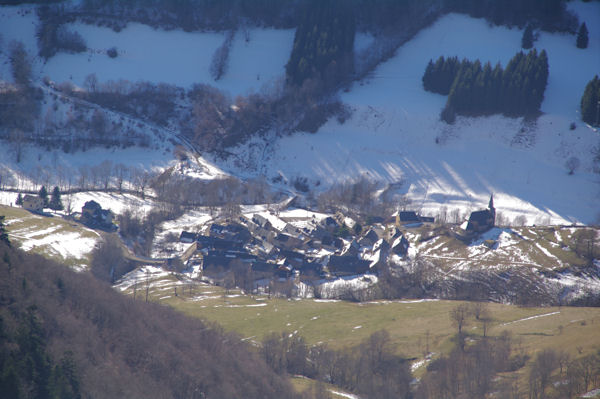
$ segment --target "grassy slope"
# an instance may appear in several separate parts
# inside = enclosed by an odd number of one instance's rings
[[[418,229],[410,229],[406,230],[412,246],[418,249],[419,253],[436,260],[436,264],[447,270],[454,268],[458,265],[462,268],[526,266],[524,267],[537,267],[543,269],[558,269],[567,266],[583,266],[587,262],[573,251],[575,228],[555,226],[539,226],[506,228],[502,229],[504,235],[503,239],[498,239],[497,234],[489,234],[493,239],[487,243],[492,244],[490,248],[485,246],[483,239],[477,240],[469,246],[454,238],[447,227],[439,227],[423,226]],[[430,235],[434,237],[427,240]]]
[[[43,242],[52,235],[63,235],[69,233],[75,233],[81,238],[85,238],[98,240],[99,234],[77,223],[63,219],[59,216],[51,217],[47,217],[33,214],[21,208],[4,206],[0,205],[0,215],[4,215],[10,240],[18,245],[30,240],[37,240],[41,241],[41,245],[35,245],[30,251],[46,256],[52,259],[71,266],[89,265],[89,258],[86,256],[80,259],[72,258],[65,258],[57,251],[53,247],[53,242]]]
[[[422,361],[428,343],[430,351],[436,354],[447,353],[453,346],[451,338],[455,331],[448,313],[462,301],[431,301],[423,302],[381,301],[360,304],[341,301],[319,302],[311,299],[293,300],[244,296],[232,291],[227,296],[221,288],[207,285],[196,285],[191,296],[187,289],[183,294],[179,285],[177,298],[173,294],[176,280],[170,276],[154,282],[158,286],[149,288],[151,300],[167,304],[188,315],[219,323],[227,330],[235,331],[248,340],[258,343],[268,333],[284,331],[301,334],[312,345],[323,341],[333,348],[343,348],[355,345],[377,330],[386,329],[390,334],[399,354]],[[600,308],[551,307],[541,308],[529,308],[491,303],[488,307],[494,319],[489,330],[489,335],[499,335],[504,329],[512,333],[515,353],[523,351],[533,357],[538,352],[547,348],[566,351],[574,358],[591,354],[600,348],[600,336],[597,332],[600,322]],[[482,335],[482,325],[472,317],[466,328],[469,334]],[[315,381],[304,379],[293,379],[294,384],[299,391],[312,387]],[[527,366],[513,374],[522,380],[522,386],[526,386]],[[138,284],[138,298],[143,298],[143,283]],[[423,375],[424,367],[415,369],[415,376]]]
[[[427,344],[427,333],[429,330],[429,348],[431,352],[446,352],[452,345],[450,338],[456,332],[448,313],[461,302],[455,301],[379,301],[367,303],[355,303],[340,301],[321,302],[312,299],[292,300],[245,296],[233,291],[226,295],[222,288],[203,284],[196,284],[191,295],[188,283],[184,283],[172,276],[166,276],[151,282],[149,300],[167,304],[189,315],[217,322],[228,330],[236,331],[246,339],[258,342],[269,333],[285,331],[299,333],[311,344],[323,342],[334,348],[342,348],[355,345],[377,330],[387,329],[399,353],[411,358],[422,358]],[[575,356],[589,353],[600,346],[600,334],[595,333],[600,325],[600,308],[553,307],[529,308],[491,303],[488,307],[494,319],[489,330],[491,335],[498,335],[504,330],[511,332],[526,352],[532,353],[545,348],[560,348]],[[482,335],[482,327],[473,317],[466,329],[470,334]],[[138,281],[137,298],[143,298],[145,293],[145,281]],[[526,318],[555,312],[559,313],[533,319],[517,321]],[[134,292],[131,287],[124,290],[125,294],[130,295]],[[178,296],[174,295],[176,285]]]

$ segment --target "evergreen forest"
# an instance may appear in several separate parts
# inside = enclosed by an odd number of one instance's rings
[[[346,74],[352,71],[355,25],[354,17],[349,3],[342,0],[314,0],[307,4],[303,17],[296,31],[292,53],[286,68],[288,81],[299,86],[308,78],[319,78],[323,81],[333,84]]]
[[[468,116],[490,115],[499,113],[509,116],[523,116],[538,113],[542,102],[548,78],[548,58],[544,49],[539,53],[534,49],[527,53],[519,52],[512,58],[504,70],[498,63],[494,68],[488,61],[483,67],[480,60],[473,61],[465,60],[459,61],[457,57],[444,58],[440,57],[435,63],[431,59],[427,66],[422,81],[425,90],[449,96],[442,116],[447,122],[451,122],[456,114]]]

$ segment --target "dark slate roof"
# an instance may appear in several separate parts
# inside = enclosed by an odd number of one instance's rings
[[[487,227],[493,227],[494,221],[494,216],[490,209],[486,209],[484,210],[476,211],[471,213],[467,226],[467,230],[476,230]]]
[[[316,262],[309,262],[307,261],[298,267],[302,274],[308,274],[312,273],[317,275],[321,273],[322,266],[320,263]]]
[[[469,223],[474,222],[476,222],[480,224],[484,224],[488,222],[488,220],[493,218],[493,216],[490,210],[489,209],[485,209],[485,210],[476,211],[472,212],[469,219]]]
[[[273,273],[277,270],[277,265],[275,264],[269,263],[262,261],[256,261],[252,263],[251,267],[252,271],[258,272]]]
[[[197,244],[198,242],[199,247],[220,250],[230,250],[239,248],[241,246],[237,242],[216,237],[206,236],[202,235],[198,235],[196,238]]]
[[[287,242],[292,236],[283,233],[279,233],[278,235],[277,233],[276,240],[277,240],[281,242]]]
[[[416,212],[412,211],[403,211],[399,212],[399,218],[401,222],[420,222],[420,219]]]
[[[330,272],[335,273],[363,274],[369,270],[370,261],[360,259],[356,257],[352,256],[335,256],[331,255],[329,259],[327,266]]]
[[[252,221],[258,225],[265,228],[270,228],[271,226],[271,224],[269,220],[263,216],[259,214],[254,214],[252,218]]]
[[[380,239],[378,235],[373,229],[369,229],[369,230],[362,238],[370,240],[373,242],[374,242]]]
[[[324,219],[323,220],[321,223],[322,225],[327,226],[338,226],[338,224],[336,220],[332,217],[329,216]]]
[[[393,245],[393,250],[396,254],[401,255],[402,255],[406,254],[409,247],[409,243],[407,239],[402,235],[401,235],[394,240]]]
[[[224,256],[212,256],[208,255],[203,258],[203,270],[211,269],[221,267],[225,268],[229,267],[230,263],[232,262],[233,258],[229,258]]]
[[[225,257],[231,259],[237,259],[243,261],[253,261],[257,259],[257,256],[251,254],[244,250],[209,250],[207,256],[211,257]]]
[[[100,210],[101,210],[101,208],[100,204],[93,200],[90,200],[85,203],[82,209],[86,210],[88,209],[93,211]]]

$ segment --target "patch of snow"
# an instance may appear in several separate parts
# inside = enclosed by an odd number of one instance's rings
[[[535,243],[535,246],[549,258],[553,259],[558,260],[555,256],[548,251],[548,250],[538,243]]]
[[[525,321],[531,320],[539,318],[546,317],[558,314],[560,314],[560,311],[554,311],[556,312],[552,312],[544,314],[533,316],[517,320],[511,322],[503,323],[502,325],[504,326],[520,322]]]
[[[343,397],[349,399],[360,399],[360,397],[356,395],[343,392],[339,391],[331,390],[330,388],[329,392],[333,393],[335,395]]]
[[[59,255],[64,259],[71,259],[69,258],[81,259],[85,258],[94,248],[98,240],[94,238],[82,237],[79,233],[73,232],[65,232],[63,233],[54,233],[38,239],[31,238],[42,234],[33,234],[28,238],[21,242],[21,248],[25,251],[29,251],[37,247],[45,247],[53,253]]]
[[[265,303],[261,303],[257,304],[239,305],[227,305],[223,307],[230,308],[236,308],[255,307],[263,307],[268,305]]]
[[[581,394],[581,398],[596,398],[600,397],[600,389],[595,389],[582,395]]]
[[[319,291],[322,298],[329,299],[337,297],[348,290],[355,292],[362,289],[365,289],[372,285],[376,284],[378,280],[377,276],[369,274],[363,274],[365,275],[350,276],[327,281],[322,281],[316,285],[315,289]]]

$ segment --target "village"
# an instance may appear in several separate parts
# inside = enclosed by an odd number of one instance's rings
[[[86,201],[80,210],[62,216],[99,232],[118,237],[125,258],[139,265],[156,265],[167,271],[185,274],[192,278],[230,289],[237,287],[247,293],[282,294],[290,297],[305,296],[340,297],[340,288],[355,296],[357,287],[365,287],[377,282],[381,275],[409,265],[419,253],[419,249],[409,247],[435,237],[434,231],[440,227],[434,217],[422,215],[417,211],[402,208],[388,217],[351,218],[340,211],[333,213],[323,213],[305,209],[295,196],[268,206],[252,206],[235,213],[227,212],[188,218],[188,222],[180,224],[176,220],[161,228],[162,233],[154,237],[152,256],[143,256],[135,251],[112,211],[93,200]],[[492,194],[487,208],[472,212],[466,221],[447,226],[446,232],[467,245],[495,226],[496,216]],[[46,206],[42,197],[26,194],[20,201],[20,206],[33,213],[49,217],[54,214],[44,212]],[[429,237],[419,237],[423,227],[430,232]]]
[[[377,276],[389,263],[400,264],[409,254],[409,241],[406,237],[407,232],[423,225],[435,223],[435,218],[419,215],[416,211],[397,211],[388,220],[376,219],[368,226],[364,226],[339,212],[333,215],[319,218],[305,211],[297,212],[264,211],[220,220],[201,226],[197,232],[181,231],[179,238],[179,243],[188,244],[180,258],[185,269],[215,284],[232,287],[236,286],[251,292],[264,292],[272,288],[273,283],[290,283],[288,289],[291,296],[300,283],[312,285],[318,282],[355,278],[359,276]],[[468,221],[453,229],[455,236],[465,242],[494,227],[495,211],[492,195],[488,208],[472,213]]]

